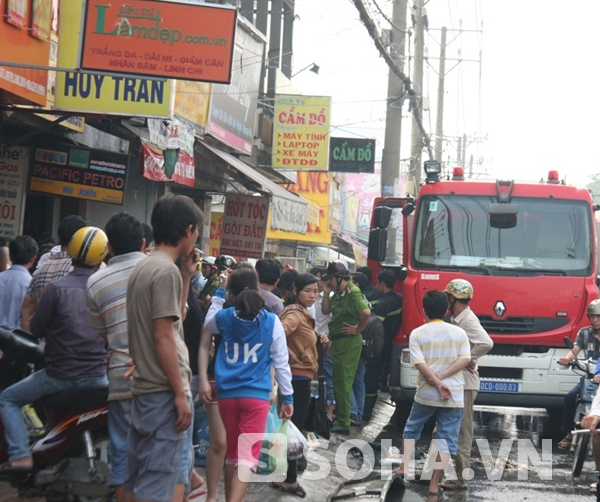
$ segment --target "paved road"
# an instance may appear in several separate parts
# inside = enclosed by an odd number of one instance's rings
[[[591,456],[586,464],[582,476],[574,481],[570,475],[571,455],[553,446],[546,454],[551,455],[551,479],[541,479],[540,473],[546,476],[547,472],[526,464],[522,450],[520,458],[518,439],[524,440],[534,448],[541,459],[544,439],[552,441],[551,445],[555,445],[560,438],[555,434],[556,424],[549,424],[545,411],[508,408],[494,408],[476,407],[475,428],[475,439],[488,439],[492,461],[503,467],[499,481],[489,480],[486,471],[493,471],[489,458],[485,464],[485,444],[482,449],[483,456],[476,441],[472,452],[474,476],[468,491],[458,492],[447,492],[439,499],[451,502],[476,501],[548,501],[557,502],[595,500],[589,493],[589,485],[597,479]],[[386,438],[391,439],[394,445],[398,446],[401,433],[392,425],[386,426],[394,410],[385,397],[378,403],[373,421],[360,432],[353,430],[353,437],[371,441]],[[306,490],[310,501],[323,501],[344,481],[335,465],[336,445],[325,451],[319,450],[319,454],[333,463],[330,474],[324,479],[312,482],[300,476],[300,481]],[[246,499],[250,502],[298,501],[297,497],[276,491],[263,482],[264,478],[257,477],[256,482],[250,486]],[[432,502],[432,498],[428,498],[426,486],[409,484],[403,489],[394,487],[387,500],[409,502],[426,500]],[[0,502],[44,502],[43,499],[18,498],[15,492],[0,482]],[[426,450],[430,437],[424,436],[419,444],[420,448]],[[350,457],[348,464],[358,469],[358,464]],[[205,496],[196,497],[192,502],[204,502]],[[522,475],[527,474],[527,480],[519,480],[519,467]],[[220,500],[224,500],[222,486]],[[316,466],[310,466],[309,470],[316,470]]]

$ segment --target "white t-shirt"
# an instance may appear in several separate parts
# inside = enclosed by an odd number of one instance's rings
[[[411,368],[416,369],[416,364],[425,363],[437,374],[447,369],[458,359],[471,359],[470,348],[468,337],[462,328],[440,321],[432,321],[414,330],[411,334],[409,340],[409,345],[411,361]],[[438,391],[435,387],[428,384],[420,372],[418,378],[418,385],[415,397],[415,401],[421,404],[436,407],[464,407],[464,380],[462,370],[442,381],[451,389],[452,396],[446,400],[442,400]]]

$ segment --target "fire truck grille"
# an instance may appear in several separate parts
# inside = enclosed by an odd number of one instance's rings
[[[570,320],[566,318],[557,319],[553,318],[514,317],[509,317],[504,320],[497,320],[489,316],[478,316],[482,326],[489,334],[510,335],[530,334],[546,332],[558,329],[568,324]]]

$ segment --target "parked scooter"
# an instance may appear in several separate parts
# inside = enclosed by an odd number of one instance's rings
[[[12,470],[0,472],[0,480],[9,482],[12,486],[17,488],[21,496],[45,496],[48,501],[66,501],[86,502],[94,500],[105,500],[112,493],[107,484],[110,472],[108,461],[108,387],[93,387],[65,391],[46,396],[33,404],[34,412],[24,412],[29,431],[34,465],[32,471]],[[20,330],[11,331],[0,329],[0,349],[3,353],[0,362],[0,388],[3,389],[26,377],[36,368],[43,366],[43,348],[39,341],[27,332]],[[0,445],[0,464],[8,461],[7,445],[3,440]],[[0,435],[4,437],[4,427],[0,421]]]
[[[584,416],[588,415],[591,407],[591,404],[598,388],[598,384],[594,383],[594,375],[596,364],[591,358],[584,360],[580,360],[576,358],[570,364],[571,370],[580,375],[580,386],[575,417],[575,423],[579,424]],[[573,440],[571,444],[571,449],[574,453],[572,472],[573,477],[579,477],[585,461],[588,456],[590,449],[590,436],[589,432],[578,430],[573,432]],[[572,340],[565,336],[564,343],[571,350],[574,346]]]

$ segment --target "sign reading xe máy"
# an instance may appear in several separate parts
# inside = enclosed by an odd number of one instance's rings
[[[229,7],[144,0],[88,0],[85,13],[85,24],[82,37],[80,65],[82,69],[180,79],[230,84],[236,22],[236,10]]]

